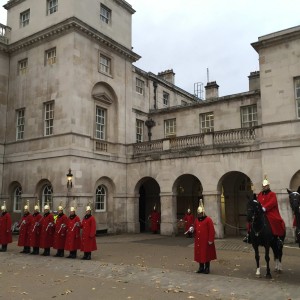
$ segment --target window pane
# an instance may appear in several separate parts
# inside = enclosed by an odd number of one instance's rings
[[[241,107],[241,122],[242,128],[246,128],[250,127],[257,126],[258,122],[257,121],[257,109],[256,105],[252,105],[252,106]]]
[[[104,140],[105,138],[106,120],[106,111],[103,109],[99,107],[97,107],[96,110],[96,131],[95,136],[97,139]]]
[[[95,210],[98,211],[105,211],[106,209],[106,190],[104,186],[103,185],[99,185],[96,190],[95,201]]]
[[[142,142],[143,142],[143,134],[144,122],[140,120],[136,120],[136,141],[137,143]]]
[[[210,113],[201,114],[200,117],[200,132],[202,133],[213,132],[214,130],[214,116],[213,112],[208,112]]]

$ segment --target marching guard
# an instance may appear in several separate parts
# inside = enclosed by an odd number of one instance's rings
[[[77,250],[81,247],[80,226],[81,226],[80,219],[76,214],[76,210],[75,207],[71,207],[70,210],[70,215],[67,221],[67,228],[65,245],[64,249],[67,251],[70,251],[69,256],[66,257],[69,258],[75,259],[77,256]]]
[[[83,218],[81,225],[82,230],[81,249],[82,252],[84,252],[84,257],[83,255],[82,259],[87,260],[91,260],[91,252],[97,250],[96,239],[96,223],[95,219],[91,214],[91,207],[87,205],[86,210],[86,214]]]
[[[33,216],[30,214],[29,209],[29,201],[27,201],[27,203],[24,207],[24,212],[23,216],[18,225],[19,230],[18,245],[19,246],[23,247],[23,250],[19,253],[29,254],[30,252],[30,231],[33,220]]]
[[[44,256],[49,256],[50,254],[50,249],[53,245],[54,227],[54,218],[52,214],[51,212],[50,214],[50,207],[48,204],[44,206],[44,215],[42,218],[40,222],[40,237],[39,241],[40,243],[39,248],[44,248],[44,252],[41,254]]]
[[[7,250],[7,245],[10,243],[12,243],[12,233],[11,229],[12,225],[11,218],[10,214],[7,211],[5,200],[2,206],[1,206],[0,225],[0,244],[2,245],[2,249],[1,247],[0,252],[6,252]]]
[[[66,233],[67,227],[68,217],[64,214],[63,209],[64,208],[60,205],[57,210],[58,212],[55,224],[55,228],[53,244],[53,249],[57,249],[57,253],[53,256],[58,257],[64,257],[64,249],[66,237]]]

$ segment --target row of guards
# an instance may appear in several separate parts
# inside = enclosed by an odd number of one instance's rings
[[[57,250],[55,257],[64,257],[64,250],[69,251],[67,258],[76,258],[78,249],[84,253],[82,259],[87,260],[91,260],[91,253],[97,249],[96,238],[96,222],[91,213],[91,206],[86,206],[86,213],[82,220],[77,216],[75,207],[70,207],[70,215],[66,216],[61,205],[57,208],[57,216],[51,213],[49,204],[44,206],[43,214],[41,214],[38,204],[34,206],[34,212],[31,214],[29,210],[29,203],[25,204],[23,216],[17,225],[19,230],[18,245],[24,249],[19,253],[38,255],[41,247],[43,250],[42,256],[50,256],[50,247]],[[12,243],[12,226],[11,217],[4,202],[1,207],[0,224],[0,241],[1,247],[0,252],[6,252],[8,243]]]

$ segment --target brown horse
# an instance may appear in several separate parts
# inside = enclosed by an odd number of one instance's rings
[[[297,192],[292,192],[291,190],[287,189],[289,196],[290,205],[294,214],[295,218],[294,219],[294,224],[292,224],[296,227],[295,230],[295,242],[298,243],[300,249],[300,187],[299,185]]]

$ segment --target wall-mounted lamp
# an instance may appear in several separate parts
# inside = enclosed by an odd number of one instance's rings
[[[72,175],[71,170],[70,168],[68,174],[66,174],[67,178],[67,188],[70,190],[72,187],[72,181],[73,173]]]

